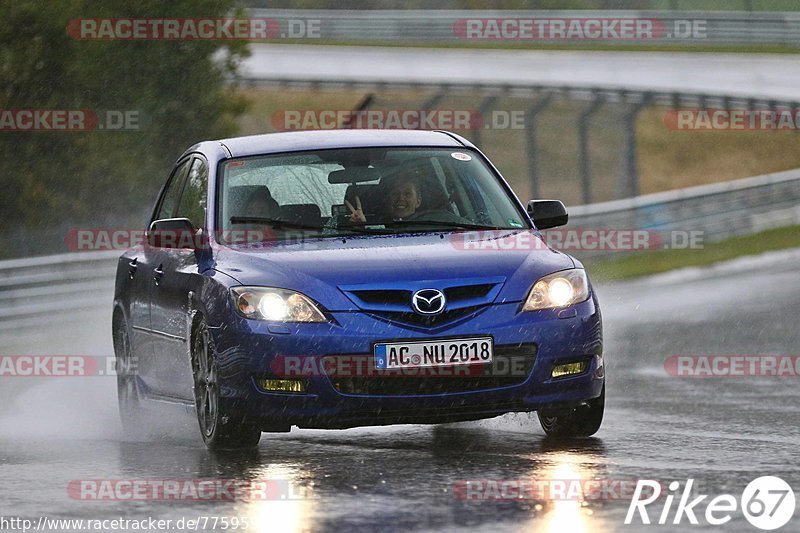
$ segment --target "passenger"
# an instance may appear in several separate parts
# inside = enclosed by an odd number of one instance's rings
[[[267,187],[260,187],[252,193],[245,204],[244,212],[246,217],[256,218],[273,219],[280,218],[281,212],[279,204],[272,196]]]
[[[245,234],[236,233],[233,235],[235,239],[239,239],[251,244],[257,242],[266,243],[274,241],[276,238],[273,224],[267,221],[281,219],[281,209],[278,203],[272,196],[267,187],[258,187],[248,198],[244,205],[244,210],[243,217],[251,219],[248,223],[242,225],[241,229],[245,230]]]

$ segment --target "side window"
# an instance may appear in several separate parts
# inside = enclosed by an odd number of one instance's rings
[[[188,170],[191,159],[187,159],[178,166],[173,173],[161,198],[160,204],[154,220],[173,218],[176,210],[177,206]]]
[[[208,170],[206,162],[200,158],[195,158],[190,168],[176,217],[189,219],[195,228],[203,228],[205,218],[208,175]]]

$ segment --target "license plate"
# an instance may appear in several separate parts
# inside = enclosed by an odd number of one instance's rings
[[[387,343],[379,343],[374,346],[375,365],[377,369],[392,369],[449,366],[492,363],[493,359],[493,339],[488,336],[478,338],[450,339],[409,342]]]

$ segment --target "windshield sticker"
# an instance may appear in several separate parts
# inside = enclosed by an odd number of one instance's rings
[[[452,157],[457,160],[464,161],[468,161],[473,160],[471,156],[465,153],[457,152],[453,153],[451,153],[451,157]]]

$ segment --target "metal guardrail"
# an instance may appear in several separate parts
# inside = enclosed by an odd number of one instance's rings
[[[656,27],[664,30],[654,32],[650,39],[614,39],[613,43],[626,44],[647,43],[672,44],[751,44],[800,46],[800,13],[788,12],[757,12],[741,11],[719,12],[632,10],[538,10],[534,11],[478,10],[343,10],[263,9],[248,9],[249,16],[273,19],[281,26],[281,39],[292,38],[309,42],[322,40],[330,42],[363,43],[448,43],[475,44],[492,42],[492,39],[470,39],[461,30],[466,20],[491,19],[647,19],[656,21]],[[538,38],[534,40],[541,43],[586,42],[585,38],[570,38],[567,32],[564,37],[556,39]],[[685,36],[681,30],[690,26],[695,20],[702,26],[702,32],[688,31]],[[607,43],[613,39],[602,39]]]
[[[96,309],[104,306],[110,309],[117,258],[121,255],[121,251],[110,251],[64,254],[0,261],[0,333],[9,332],[43,325],[43,320],[58,322],[69,321],[74,312],[86,309]]]
[[[640,196],[635,198],[571,207],[569,229],[641,229],[657,231],[702,231],[705,242],[711,242],[735,235],[746,235],[772,228],[800,224],[800,168],[789,171],[720,183]],[[110,313],[116,263],[121,251],[89,252],[0,261],[0,333],[41,327],[44,319],[64,321],[81,310],[101,310],[106,307]],[[578,251],[578,257],[596,254]]]
[[[702,242],[715,242],[729,237],[753,234],[770,229],[800,224],[800,168],[787,171],[726,182],[638,196],[638,197],[569,208],[571,229],[603,229],[648,230],[656,232],[685,231],[701,231]],[[583,252],[576,255],[590,256],[607,255],[615,252],[607,251]]]

